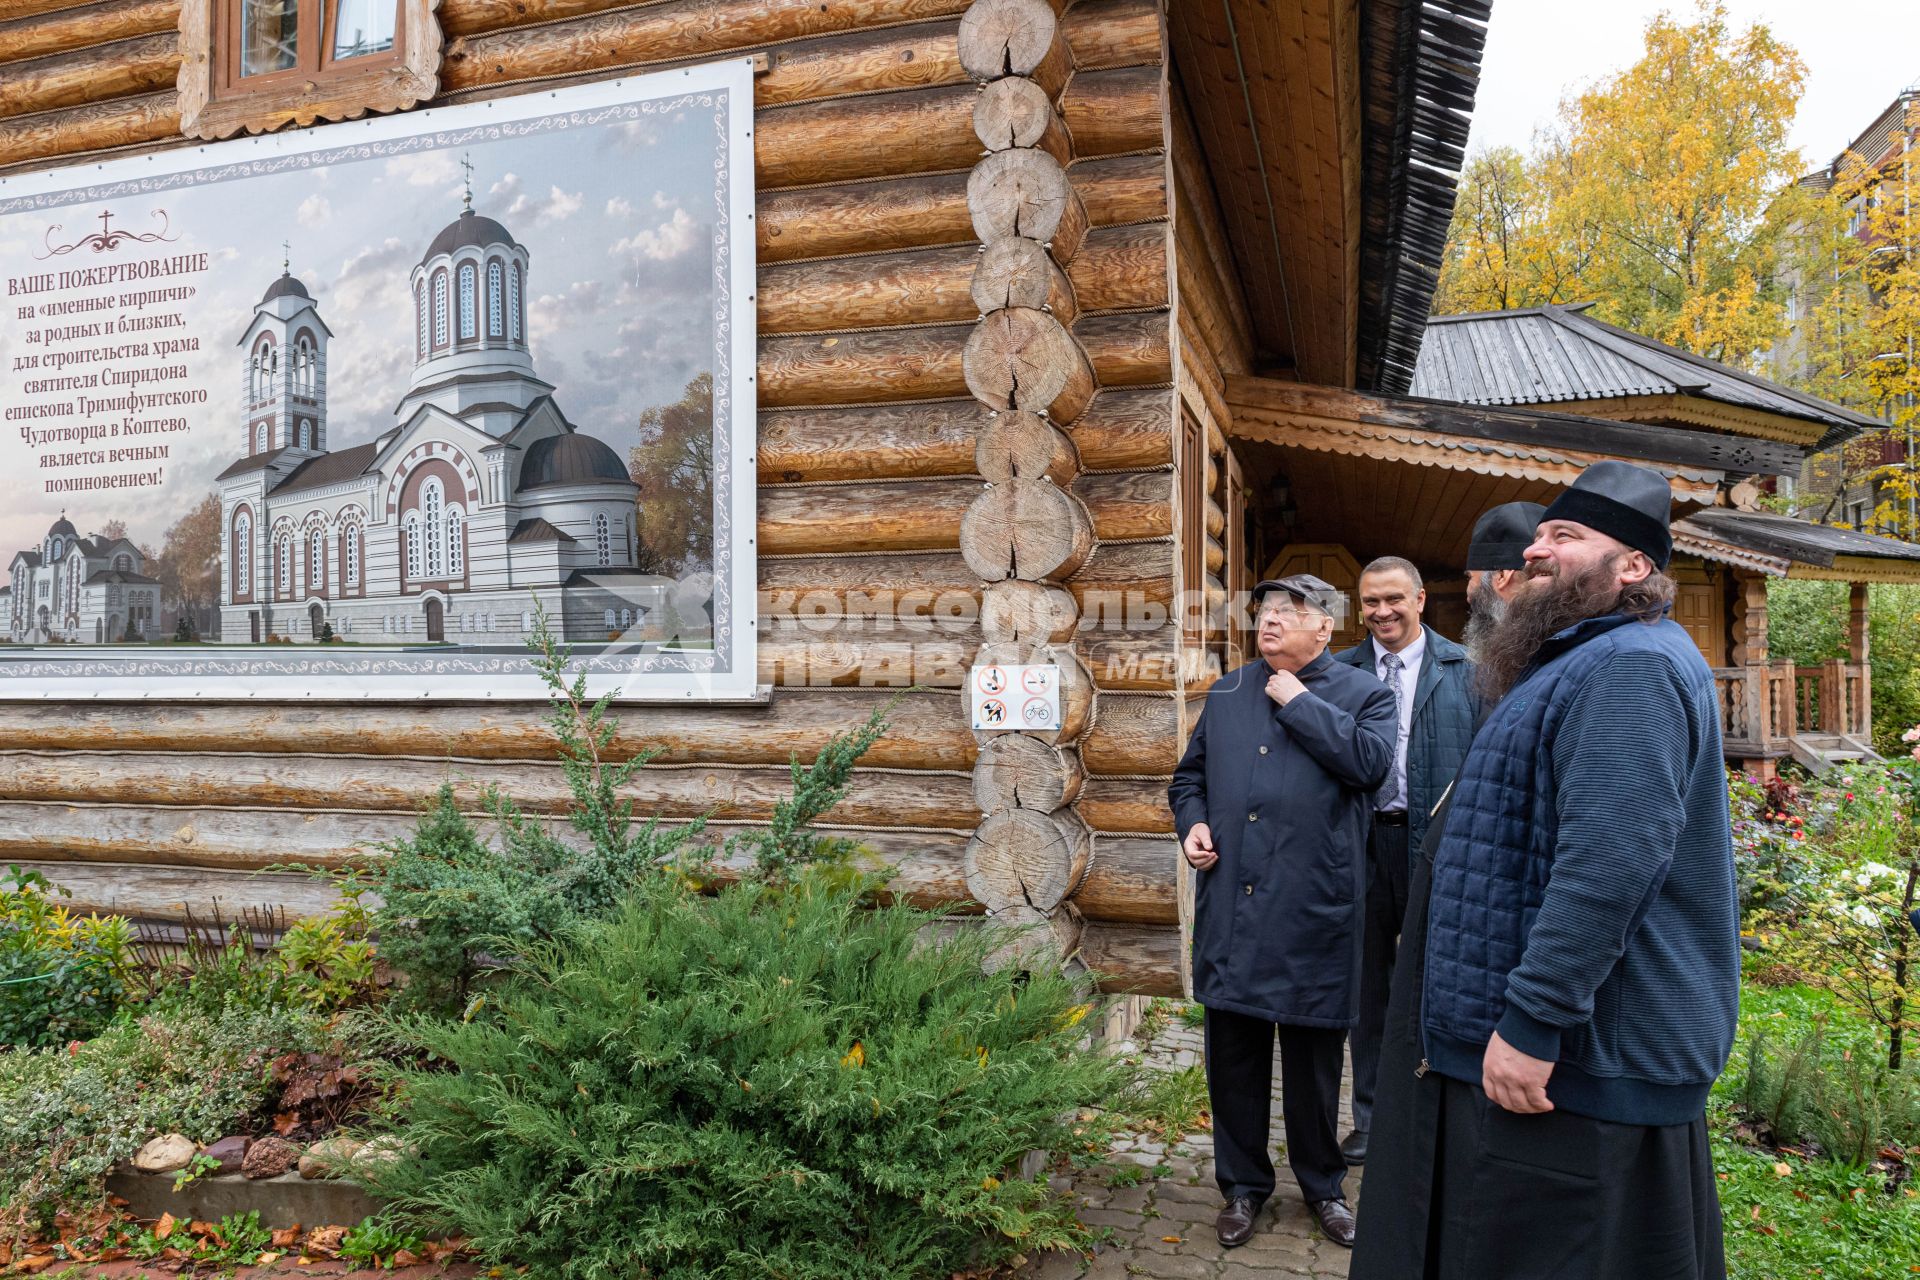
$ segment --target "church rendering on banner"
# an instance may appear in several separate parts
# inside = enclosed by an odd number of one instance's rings
[[[464,210],[435,236],[410,273],[414,367],[389,429],[368,444],[330,449],[326,372],[332,334],[305,284],[285,271],[266,288],[240,341],[246,410],[242,455],[217,477],[223,522],[221,640],[336,638],[357,643],[453,641],[519,645],[539,606],[569,642],[651,638],[649,618],[663,619],[669,582],[638,570],[637,487],[617,451],[569,421],[530,357],[526,312],[530,252],[501,223],[472,210],[470,194]]]
[[[19,550],[10,562],[8,580],[0,596],[9,624],[9,638],[16,643],[143,641],[150,637],[160,609],[161,582],[142,571],[147,567],[141,550],[124,537],[79,534],[75,525],[63,514],[46,532],[38,548]]]

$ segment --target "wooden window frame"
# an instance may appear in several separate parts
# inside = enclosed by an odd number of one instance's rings
[[[209,140],[276,129],[291,123],[302,126],[409,108],[438,94],[443,38],[437,15],[438,0],[398,0],[394,49],[336,61],[332,56],[331,31],[341,0],[297,0],[301,55],[295,68],[256,76],[239,77],[241,0],[183,0],[180,19],[183,62],[177,84],[183,135]]]

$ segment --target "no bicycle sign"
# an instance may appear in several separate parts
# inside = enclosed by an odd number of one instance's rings
[[[969,685],[972,728],[979,730],[1048,731],[1060,729],[1059,667],[1053,663],[1037,664],[997,664],[973,666]]]

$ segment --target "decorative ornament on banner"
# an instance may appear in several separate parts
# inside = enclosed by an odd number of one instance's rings
[[[751,61],[736,60],[546,93],[336,125],[0,180],[0,698],[537,698],[543,693],[528,664],[527,640],[543,625],[571,649],[592,690],[640,700],[755,696],[753,184]]]

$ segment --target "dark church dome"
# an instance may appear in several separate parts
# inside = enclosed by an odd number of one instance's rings
[[[522,490],[549,486],[631,480],[627,469],[616,452],[600,440],[577,432],[538,439],[528,447],[521,473]]]
[[[303,282],[287,273],[283,275],[270,284],[261,299],[261,305],[281,297],[290,296],[312,301],[312,296]]]
[[[422,262],[464,247],[483,247],[491,245],[518,246],[516,242],[504,226],[493,219],[467,209],[438,233],[423,256]]]
[[[48,537],[62,536],[77,537],[77,531],[74,525],[62,515],[50,528],[48,532]]]

